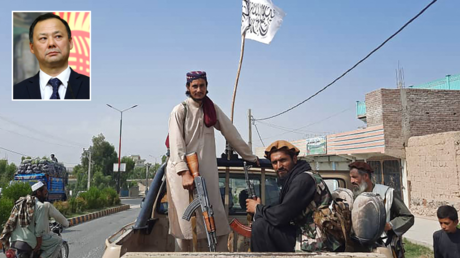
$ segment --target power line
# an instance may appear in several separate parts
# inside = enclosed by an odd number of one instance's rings
[[[325,90],[339,80],[367,59],[373,54],[386,44],[389,41],[398,34],[407,26],[411,23],[427,10],[430,6],[434,4],[437,0],[434,0],[429,4],[416,15],[405,24],[397,31],[392,35],[388,38],[376,48],[373,50],[344,73],[338,77],[330,83],[312,95],[306,99],[292,107],[284,111],[269,117],[259,119],[255,119],[256,121],[259,120],[259,121],[271,119],[286,113],[303,104],[319,94]]]
[[[52,144],[65,147],[79,148],[80,150],[80,147],[73,146],[69,145],[64,145],[56,143],[45,141],[40,139],[25,135],[12,131],[2,128],[0,128],[0,130],[3,130],[7,132],[21,136],[35,140],[50,144]]]
[[[29,155],[24,154],[17,152],[13,151],[2,147],[0,147],[0,149],[2,149],[9,152],[24,156],[31,156]]]
[[[265,147],[265,145],[262,139],[256,124],[254,122],[254,125],[260,140],[263,146]]]
[[[258,123],[271,127],[277,129],[288,132],[290,132],[303,135],[309,133],[324,133],[322,132],[306,131],[298,129],[289,128],[273,124],[265,122],[258,121]]]
[[[72,142],[65,139],[63,139],[57,136],[42,132],[17,123],[9,119],[2,116],[0,116],[0,120],[1,119],[17,126],[32,132],[43,135],[44,136],[61,140],[73,145],[74,147],[83,148],[85,147],[83,146]]]
[[[315,122],[309,124],[305,126],[303,126],[299,128],[276,135],[264,138],[265,139],[267,139],[284,135],[292,132],[297,131],[302,129],[313,125],[318,124],[343,113],[349,110],[355,106],[352,106],[332,115],[321,120],[319,120]]]

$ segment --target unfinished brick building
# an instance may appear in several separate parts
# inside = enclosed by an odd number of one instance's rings
[[[358,118],[366,122],[368,128],[383,127],[383,143],[381,155],[368,155],[367,159],[378,173],[382,174],[381,181],[378,177],[376,182],[390,185],[398,189],[398,176],[384,176],[389,173],[395,174],[395,166],[384,166],[389,161],[398,161],[400,167],[396,169],[399,174],[400,189],[403,194],[404,201],[416,212],[427,215],[433,215],[433,207],[439,204],[440,197],[451,196],[448,198],[441,198],[444,203],[456,203],[450,192],[454,193],[459,191],[460,185],[451,180],[451,185],[440,188],[441,184],[437,184],[437,188],[426,188],[438,174],[432,168],[420,169],[420,162],[413,152],[421,151],[420,147],[428,152],[433,147],[431,159],[435,160],[452,155],[453,149],[445,148],[440,151],[434,151],[438,146],[432,145],[433,140],[427,140],[423,148],[418,146],[424,142],[424,137],[411,140],[411,137],[422,136],[451,131],[460,131],[460,76],[456,75],[453,82],[459,86],[448,90],[418,89],[414,88],[392,89],[380,89],[366,94],[364,112],[358,113]],[[449,146],[458,141],[454,134],[447,134],[440,136],[429,136],[433,137],[442,137],[444,142]],[[454,176],[458,171],[458,167],[450,166],[442,169],[450,171],[439,175],[450,173]],[[420,190],[425,189],[440,189],[436,192],[418,194]],[[412,156],[408,157],[408,151],[412,151]],[[428,166],[438,163],[427,163]],[[453,157],[452,160],[459,160]]]

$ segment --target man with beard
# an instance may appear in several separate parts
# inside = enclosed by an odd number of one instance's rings
[[[168,160],[166,173],[167,185],[167,194],[169,206],[168,214],[170,230],[170,234],[176,238],[176,251],[183,252],[188,252],[193,250],[192,242],[193,238],[192,223],[182,219],[184,212],[189,204],[189,193],[194,187],[194,180],[185,161],[185,155],[190,153],[197,152],[200,175],[206,180],[208,196],[214,212],[214,218],[216,226],[217,244],[216,250],[220,252],[227,251],[227,237],[230,232],[230,228],[220,194],[214,132],[214,128],[220,131],[229,143],[245,160],[258,163],[258,159],[241,137],[234,125],[218,106],[214,104],[207,95],[208,80],[205,71],[193,71],[186,74],[186,94],[189,98],[175,107],[171,113],[169,121],[169,134],[166,144],[170,151],[170,156]],[[199,212],[196,219],[197,243],[197,251],[209,251],[208,246],[205,226]]]
[[[65,20],[52,13],[47,13],[37,17],[31,25],[29,30],[30,52],[35,55],[39,63],[40,71],[34,76],[14,85],[13,90],[13,99],[41,99],[45,100],[72,99],[90,99],[90,86],[89,77],[78,73],[71,69],[68,62],[69,56],[74,44],[69,25]]]
[[[329,207],[332,201],[331,195],[326,185],[319,174],[311,172],[311,167],[306,161],[297,159],[300,150],[287,141],[280,140],[271,144],[265,151],[265,157],[271,161],[273,167],[277,174],[280,185],[282,187],[279,198],[279,204],[266,206],[261,204],[260,197],[257,200],[247,199],[246,202],[247,213],[254,213],[254,222],[252,223],[251,242],[251,251],[258,252],[283,252],[306,251],[318,251],[327,249],[331,251],[338,251],[338,249],[329,244],[331,239],[327,238],[319,229],[313,221],[313,214],[320,209]]]
[[[35,251],[42,250],[40,257],[41,258],[55,257],[55,252],[59,250],[59,248],[62,243],[62,238],[58,235],[50,231],[49,224],[49,218],[55,218],[53,219],[64,227],[68,227],[69,223],[67,219],[49,202],[46,201],[48,197],[48,191],[46,186],[41,182],[39,182],[32,187],[34,197],[35,196],[37,200],[38,198],[37,204],[39,208],[34,216],[37,216],[35,229],[35,233],[37,238],[41,238],[41,242],[39,239],[37,246],[35,247]]]
[[[404,250],[401,243],[402,235],[410,229],[414,223],[414,217],[401,199],[394,195],[394,189],[385,185],[371,183],[371,174],[373,173],[373,169],[365,162],[358,161],[349,164],[351,182],[353,186],[353,192],[355,197],[364,192],[373,192],[381,197],[385,206],[386,214],[386,224],[382,238],[388,237],[386,241],[386,246],[391,247],[398,257],[404,257]],[[393,240],[398,239],[397,242]]]
[[[26,203],[22,206],[27,208],[26,210],[16,209],[14,207],[10,218],[5,225],[1,238],[2,241],[7,242],[6,237],[11,236],[11,247],[15,247],[23,249],[29,248],[35,253],[41,251],[40,258],[54,257],[55,252],[59,250],[62,240],[59,236],[50,231],[49,226],[49,217],[53,218],[64,227],[70,226],[67,220],[52,204],[46,201],[48,194],[46,186],[40,181],[32,186],[33,194],[20,199],[17,203],[23,199]]]

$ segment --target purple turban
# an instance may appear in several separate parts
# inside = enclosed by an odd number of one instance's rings
[[[186,74],[187,82],[187,83],[191,83],[194,80],[199,79],[203,79],[207,82],[206,72],[202,71],[193,71]]]

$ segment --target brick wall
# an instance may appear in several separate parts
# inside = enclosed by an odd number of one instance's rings
[[[400,90],[394,89],[382,89],[382,108],[383,112],[382,116],[385,133],[385,153],[395,157],[403,158],[405,155],[404,150],[404,140],[402,132],[402,110],[401,97]]]
[[[381,94],[382,89],[380,89],[366,94],[365,98],[366,108],[366,114],[367,126],[369,127],[381,125],[383,124],[382,115],[382,92]]]
[[[407,101],[410,112],[410,120],[411,136],[417,136],[441,132],[460,130],[460,91],[437,90],[411,89],[407,95]]]
[[[429,216],[435,216],[437,207],[445,204],[454,205],[460,211],[460,131],[455,132],[449,132],[413,137],[409,138],[409,143],[406,149],[407,169],[407,174],[409,183],[410,197],[410,207],[411,211],[417,214]]]
[[[366,117],[368,126],[373,126],[383,124],[385,132],[385,153],[391,156],[405,158],[405,146],[409,137],[451,131],[460,130],[460,91],[452,90],[405,89],[401,96],[401,90],[397,89],[380,89],[366,94]],[[407,131],[403,130],[405,127]]]

